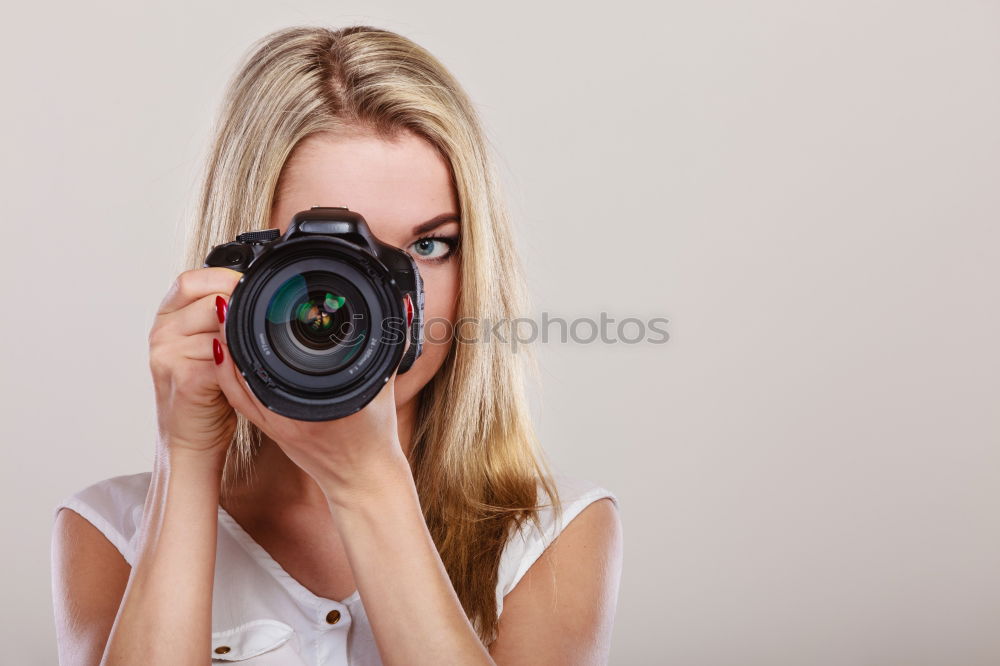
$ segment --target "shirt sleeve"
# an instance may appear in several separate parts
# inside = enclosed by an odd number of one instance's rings
[[[141,521],[145,499],[151,475],[149,472],[137,474],[114,477],[97,482],[71,495],[56,505],[53,512],[53,520],[61,508],[71,509],[93,525],[112,543],[130,565],[134,564],[134,541]]]

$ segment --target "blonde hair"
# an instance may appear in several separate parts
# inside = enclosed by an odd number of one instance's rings
[[[318,132],[370,131],[387,140],[407,130],[432,143],[449,162],[460,208],[462,242],[457,318],[510,322],[525,313],[526,295],[508,216],[479,119],[465,92],[443,65],[422,47],[396,33],[365,25],[332,30],[319,27],[292,27],[273,32],[257,42],[229,84],[206,165],[197,216],[190,230],[186,262],[189,268],[201,267],[210,249],[246,231],[270,227],[275,196],[286,160],[300,141]],[[486,646],[495,639],[497,623],[496,585],[501,554],[509,536],[529,520],[540,529],[537,511],[547,506],[561,513],[557,488],[533,431],[524,388],[524,349],[515,351],[490,336],[490,342],[454,343],[441,368],[422,391],[410,459],[425,521],[465,611]],[[227,461],[224,486],[251,466],[262,432],[240,414]],[[539,503],[539,486],[550,499],[549,505]]]

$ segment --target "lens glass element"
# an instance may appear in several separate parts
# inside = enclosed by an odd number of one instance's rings
[[[331,272],[314,270],[294,275],[283,283],[274,293],[268,305],[266,317],[266,332],[272,349],[284,363],[301,372],[312,375],[322,375],[339,371],[353,361],[368,339],[370,315],[361,295],[350,282]]]

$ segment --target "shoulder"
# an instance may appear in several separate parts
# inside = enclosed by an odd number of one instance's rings
[[[133,564],[133,552],[132,543],[140,523],[152,472],[145,472],[135,474],[112,477],[91,484],[69,495],[54,507],[53,518],[64,508],[71,509],[97,528],[118,550],[129,564]]]
[[[574,539],[585,543],[617,531],[620,526],[618,511],[620,504],[618,496],[611,490],[586,478],[557,472],[552,475],[558,496],[558,503],[551,504],[540,482],[538,487],[539,493],[539,502],[545,504],[538,512],[538,526],[529,520],[511,535],[502,554],[498,575],[497,597],[498,615],[503,611],[503,598],[513,590],[532,566],[568,527],[573,524]]]

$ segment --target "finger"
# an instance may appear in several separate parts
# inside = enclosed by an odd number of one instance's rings
[[[156,347],[150,349],[149,364],[154,379],[166,379],[186,366],[190,371],[197,367],[196,376],[205,378],[205,383],[202,388],[213,392],[218,390],[213,368],[212,339],[217,336],[213,333],[203,333],[192,336],[176,337],[166,341],[159,342]]]
[[[203,333],[198,335],[177,337],[159,342],[154,346],[150,348],[150,363],[159,367],[172,367],[177,361],[186,359],[194,361],[201,361],[207,363],[213,360],[212,347],[212,338],[217,337],[216,333]]]
[[[203,333],[217,333],[222,329],[219,310],[217,306],[217,299],[221,297],[224,304],[228,307],[228,294],[211,293],[178,310],[160,315],[157,324],[163,331],[175,336],[188,336]]]
[[[213,360],[212,343],[212,338],[217,337],[213,332],[207,332],[184,337],[176,339],[177,353],[181,356],[188,359],[208,362]]]
[[[403,354],[401,358],[405,358],[411,346],[412,318],[412,302],[407,294],[403,299],[403,308],[406,325],[403,330],[404,334],[403,346]],[[389,383],[393,383],[399,368],[398,363],[392,374]]]
[[[225,395],[231,406],[260,427],[266,421],[266,416],[264,412],[268,411],[253,394],[239,370],[233,362],[227,345],[220,341],[222,349],[222,362],[215,365],[217,382]]]
[[[230,294],[242,277],[242,273],[231,269],[219,267],[210,267],[206,268],[193,269],[182,272],[175,279],[161,303],[157,313],[159,315],[171,313],[189,305],[200,298],[213,293]]]
[[[228,338],[226,330],[226,320],[228,317],[228,307],[231,294],[225,295],[215,295],[213,302],[213,307],[216,314],[216,329],[221,341],[224,345],[228,346]]]

